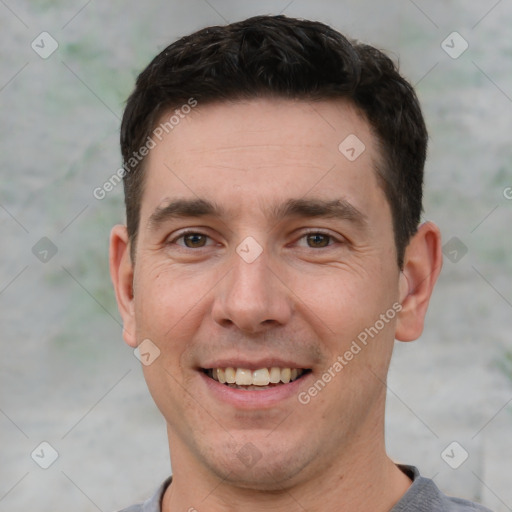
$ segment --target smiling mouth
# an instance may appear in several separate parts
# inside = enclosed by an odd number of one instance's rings
[[[301,378],[306,374],[311,372],[311,369],[293,368],[282,368],[276,367],[253,370],[241,368],[226,367],[228,368],[211,368],[202,370],[207,376],[218,382],[234,389],[253,390],[263,390],[291,383]]]

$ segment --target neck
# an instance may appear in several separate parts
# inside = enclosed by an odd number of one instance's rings
[[[363,436],[353,442],[350,447],[334,460],[325,464],[323,470],[312,471],[310,475],[298,475],[293,482],[288,482],[279,490],[265,491],[232,485],[213,474],[197,462],[183,446],[169,435],[172,448],[173,481],[165,493],[162,508],[163,512],[187,511],[230,512],[240,511],[249,512],[258,511],[289,512],[290,508],[319,512],[327,510],[373,512],[388,512],[403,496],[411,484],[410,479],[390,460],[385,451],[383,435]]]

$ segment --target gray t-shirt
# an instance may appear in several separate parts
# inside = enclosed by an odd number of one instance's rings
[[[414,481],[406,493],[390,512],[461,512],[468,511],[491,512],[490,510],[478,504],[465,500],[457,498],[449,497],[441,492],[432,480],[420,476],[418,469],[412,466],[399,465],[400,469],[405,473]],[[169,477],[157,490],[154,495],[143,503],[126,508],[118,512],[161,512],[161,502],[164,493],[171,481],[172,477]]]

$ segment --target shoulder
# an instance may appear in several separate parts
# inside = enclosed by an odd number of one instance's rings
[[[446,510],[451,512],[452,511],[456,512],[463,511],[493,512],[487,508],[480,504],[475,503],[467,500],[451,497],[445,496],[448,504]]]
[[[151,497],[142,503],[136,504],[123,509],[117,512],[161,512],[161,502],[165,491],[172,481],[172,477],[169,477],[158,487]]]
[[[410,488],[402,498],[395,506],[391,512],[403,512],[411,510],[418,512],[492,512],[479,504],[463,499],[450,497],[441,492],[433,481],[420,475],[416,467],[408,466],[400,466],[401,469],[412,478],[413,482]]]
[[[144,505],[142,503],[140,504],[133,505],[127,508],[125,508],[117,512],[142,512],[143,510],[142,506]]]

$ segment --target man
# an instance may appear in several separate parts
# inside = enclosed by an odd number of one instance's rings
[[[418,511],[486,510],[470,502],[446,497],[412,466],[398,466],[386,455],[384,437],[386,377],[395,338],[406,342],[420,337],[428,303],[442,264],[440,232],[430,221],[419,226],[427,133],[415,93],[386,56],[372,47],[354,43],[324,24],[278,16],[261,16],[222,27],[210,27],[175,42],[158,55],[141,74],[126,107],[121,130],[127,225],[112,229],[110,266],[127,344],[139,348],[148,387],[167,424],[173,474],[147,502],[124,510],[132,512],[304,510],[311,511]]]

